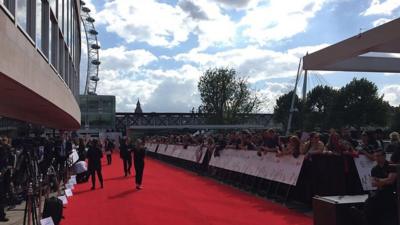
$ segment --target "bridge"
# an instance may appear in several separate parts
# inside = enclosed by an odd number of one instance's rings
[[[115,127],[117,131],[123,131],[127,129],[142,130],[172,129],[265,129],[269,127],[276,127],[273,123],[272,118],[272,114],[255,114],[241,115],[238,123],[232,125],[208,124],[209,114],[193,113],[116,113],[115,118]]]

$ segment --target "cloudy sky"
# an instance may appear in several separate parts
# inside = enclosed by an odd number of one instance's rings
[[[102,63],[100,68],[98,94],[107,94],[116,95],[118,112],[133,112],[138,97],[145,112],[189,112],[193,106],[197,107],[200,103],[197,87],[197,80],[207,68],[214,67],[228,66],[236,69],[241,76],[247,76],[252,88],[263,98],[263,112],[271,112],[277,97],[293,88],[299,58],[307,52],[312,52],[328,45],[357,34],[362,30],[367,30],[397,17],[400,12],[400,0],[394,0],[90,0],[84,0],[91,9],[95,19],[102,48],[100,55]],[[393,105],[400,105],[400,75],[390,74],[358,73],[331,73],[311,72],[309,81],[310,87],[320,84],[342,87],[354,77],[365,77],[378,85],[380,92]]]

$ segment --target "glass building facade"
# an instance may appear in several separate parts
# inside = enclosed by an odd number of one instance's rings
[[[16,25],[37,50],[69,88],[74,96],[78,99],[79,93],[79,70],[81,49],[80,30],[79,5],[78,0],[0,0],[0,7]]]
[[[84,129],[86,128],[91,129],[107,130],[111,130],[115,129],[115,119],[116,103],[115,96],[101,95],[80,95],[79,99],[79,103],[81,112],[81,128]]]

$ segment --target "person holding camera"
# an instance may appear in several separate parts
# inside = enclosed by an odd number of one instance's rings
[[[366,218],[369,225],[386,225],[397,224],[397,207],[396,182],[397,178],[396,167],[389,165],[389,163],[386,159],[386,153],[381,149],[377,149],[373,155],[376,160],[377,164],[371,171],[372,185],[378,189],[376,191],[372,192],[366,201],[365,212]]]
[[[0,142],[0,222],[7,222],[9,218],[6,218],[5,207],[6,201],[5,203],[6,197],[6,185],[7,185],[5,181],[6,179],[6,175],[8,168],[7,169],[8,163],[8,156],[7,149],[5,145],[1,139]]]

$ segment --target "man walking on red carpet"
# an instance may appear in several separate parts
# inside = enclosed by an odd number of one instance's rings
[[[145,150],[144,141],[138,138],[136,147],[134,149],[134,164],[136,176],[135,175],[136,185],[136,189],[140,190],[141,188],[142,190],[142,181],[144,168]]]
[[[94,139],[90,144],[89,149],[87,153],[88,165],[88,170],[92,180],[92,188],[90,189],[94,190],[95,188],[95,174],[96,172],[102,189],[103,187],[103,179],[101,169],[102,171],[101,160],[103,156],[102,152],[99,145],[98,140]]]

